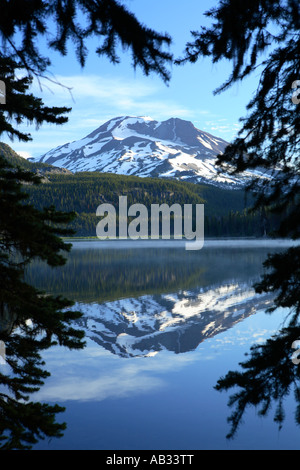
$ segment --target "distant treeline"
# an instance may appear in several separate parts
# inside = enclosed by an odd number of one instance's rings
[[[96,227],[100,219],[96,214],[96,210],[99,205],[105,203],[112,203],[118,212],[119,195],[127,196],[128,206],[137,203],[146,205],[150,217],[152,204],[161,204],[165,203],[170,206],[176,203],[181,205],[188,204],[205,204],[205,237],[260,237],[269,235],[279,224],[279,217],[262,209],[254,213],[247,212],[253,199],[242,190],[227,190],[208,185],[188,183],[168,179],[146,178],[109,174],[102,174],[98,172],[85,172],[73,174],[48,174],[41,185],[24,188],[30,195],[29,202],[33,204],[40,209],[47,206],[54,205],[57,210],[70,212],[74,211],[78,214],[71,226],[76,232],[76,236],[96,236]]]

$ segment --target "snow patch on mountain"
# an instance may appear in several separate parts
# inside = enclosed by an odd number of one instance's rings
[[[150,117],[133,117],[128,116],[113,118],[102,125],[87,136],[79,140],[55,148],[35,160],[66,168],[72,172],[95,171],[125,175],[134,175],[142,177],[151,177],[172,178],[197,183],[201,182],[233,188],[242,187],[252,176],[266,177],[263,173],[252,171],[245,172],[243,175],[233,176],[225,173],[219,174],[215,164],[217,155],[223,153],[228,143],[220,138],[198,129],[189,121],[173,118],[160,122],[154,120]]]
[[[156,354],[160,351],[167,350],[177,353],[186,352],[197,348],[200,343],[230,328],[237,323],[269,305],[271,298],[270,294],[256,294],[253,288],[246,283],[242,284],[232,283],[206,288],[196,288],[190,291],[184,291],[158,295],[145,295],[135,298],[124,298],[110,302],[87,304],[76,303],[74,309],[83,311],[84,315],[80,322],[80,328],[84,328],[86,336],[114,354],[124,357],[144,357]]]

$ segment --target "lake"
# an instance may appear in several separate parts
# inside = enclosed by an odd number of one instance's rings
[[[263,272],[262,263],[269,252],[280,251],[290,243],[282,241],[235,240],[205,241],[204,248],[198,251],[186,251],[181,242],[85,241],[74,242],[65,267],[53,270],[40,263],[34,263],[29,270],[28,279],[36,286],[50,293],[61,294],[75,301],[74,308],[83,312],[83,316],[75,326],[85,331],[87,345],[83,350],[73,351],[55,346],[43,354],[50,377],[34,396],[34,400],[66,406],[66,411],[57,419],[68,423],[63,437],[38,442],[33,449],[159,450],[200,449],[300,449],[300,430],[294,421],[295,401],[292,393],[284,398],[285,419],[281,430],[274,420],[274,408],[264,417],[259,416],[257,407],[249,406],[243,416],[243,421],[232,440],[226,438],[230,428],[227,418],[233,412],[228,406],[228,400],[233,391],[220,391],[215,389],[216,382],[231,370],[236,371],[253,344],[262,344],[281,328],[287,314],[282,308],[271,314],[265,312],[274,300],[271,294],[255,294],[253,286]]]

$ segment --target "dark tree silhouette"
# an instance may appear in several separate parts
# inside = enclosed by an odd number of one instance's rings
[[[44,294],[25,282],[26,266],[37,257],[53,267],[64,264],[65,259],[61,251],[68,251],[70,246],[62,241],[61,236],[74,233],[65,227],[74,218],[74,214],[59,212],[52,206],[39,211],[27,202],[26,187],[40,182],[39,178],[31,173],[9,165],[0,155],[0,346],[5,345],[5,367],[9,369],[8,373],[0,371],[0,448],[5,449],[28,449],[40,438],[61,436],[65,425],[56,423],[55,414],[64,410],[58,405],[51,406],[30,401],[30,395],[39,389],[48,375],[41,355],[42,351],[57,343],[75,349],[83,347],[83,333],[71,325],[81,314],[70,310],[72,304],[69,300]],[[170,77],[167,66],[172,60],[171,54],[162,50],[172,42],[168,35],[158,33],[144,26],[117,0],[5,0],[1,2],[0,27],[0,79],[5,85],[5,99],[0,108],[0,135],[5,133],[12,139],[16,137],[21,141],[31,140],[31,134],[19,131],[18,126],[25,122],[33,123],[39,126],[44,123],[62,124],[68,121],[67,114],[71,109],[64,107],[48,107],[29,91],[34,77],[39,80],[43,77],[52,80],[49,74],[50,59],[40,53],[40,41],[45,39],[49,48],[63,55],[67,54],[69,45],[76,50],[78,61],[84,66],[88,50],[86,41],[93,36],[99,38],[99,45],[95,52],[100,56],[105,56],[114,63],[119,63],[118,51],[119,45],[132,53],[133,67],[140,67],[146,75],[155,72],[167,83]]]
[[[258,88],[254,91],[253,98],[247,106],[248,115],[241,119],[242,125],[237,137],[218,158],[219,171],[225,170],[234,173],[242,172],[248,169],[259,169],[264,176],[254,179],[248,187],[256,196],[253,210],[264,208],[281,215],[282,223],[274,235],[298,239],[300,235],[300,198],[299,194],[300,180],[300,162],[299,158],[300,144],[300,126],[299,101],[296,88],[300,77],[300,15],[299,2],[295,0],[225,0],[205,14],[214,21],[212,26],[193,33],[194,41],[187,44],[184,57],[176,61],[177,65],[189,61],[194,63],[201,57],[211,57],[214,63],[225,58],[233,63],[232,76],[214,92],[222,92],[252,73],[260,74]],[[299,261],[299,247],[291,251],[287,251],[284,259],[280,264],[277,257],[268,257],[267,266],[273,269],[273,279],[285,279],[285,288],[293,290],[294,294],[290,296],[289,306],[300,313],[300,283],[299,264],[289,263],[296,254]],[[267,276],[257,289],[262,290],[276,290],[280,282],[270,282],[271,278]],[[284,304],[280,294],[275,302],[277,306],[287,306],[286,297]]]
[[[41,357],[42,351],[56,344],[76,349],[84,347],[83,332],[73,327],[72,322],[81,316],[81,312],[74,312],[69,310],[73,303],[64,298],[46,295],[25,282],[24,277],[28,265],[35,259],[44,260],[50,267],[61,266],[66,262],[63,252],[68,252],[71,246],[61,239],[61,235],[69,235],[73,232],[64,227],[75,217],[73,213],[60,213],[52,207],[39,211],[25,201],[29,197],[24,191],[24,184],[38,184],[41,180],[30,172],[13,167],[1,155],[0,160],[0,341],[5,347],[5,367],[0,369],[0,449],[26,449],[38,439],[47,436],[59,436],[66,425],[55,423],[55,415],[64,409],[56,405],[52,406],[29,401],[31,394],[39,389],[48,375]]]
[[[300,324],[294,325],[293,319],[286,327],[282,328],[278,333],[269,339],[263,344],[253,346],[250,351],[249,358],[240,364],[242,371],[229,371],[226,376],[219,379],[215,388],[219,391],[227,391],[233,389],[238,390],[230,396],[228,405],[235,408],[228,420],[230,428],[227,438],[233,438],[236,434],[247,408],[254,407],[258,410],[258,416],[267,416],[273,406],[274,420],[281,430],[285,417],[284,400],[293,393],[296,402],[295,411],[295,422],[300,426],[300,386],[299,351],[291,349],[300,337]]]
[[[212,26],[193,33],[193,41],[187,44],[184,58],[176,60],[178,64],[197,61],[199,57],[211,57],[214,63],[225,58],[233,63],[232,76],[214,92],[219,93],[253,73],[260,74],[259,83],[247,107],[248,115],[240,120],[242,124],[238,136],[218,159],[219,169],[237,173],[250,169],[259,169],[264,176],[254,180],[248,187],[255,195],[255,203],[253,209],[262,208],[280,215],[282,222],[274,235],[300,239],[300,198],[299,194],[300,174],[299,146],[300,142],[299,86],[300,82],[300,9],[298,0],[223,0],[206,14],[213,20]],[[239,389],[230,398],[229,405],[236,407],[230,418],[231,430],[228,437],[234,436],[248,405],[261,406],[261,415],[265,415],[273,402],[278,402],[274,420],[281,425],[284,419],[283,400],[293,385],[297,403],[296,422],[300,425],[299,384],[299,367],[291,361],[291,345],[300,338],[299,320],[300,306],[300,247],[297,245],[285,251],[268,256],[264,264],[267,269],[261,281],[255,285],[257,292],[276,292],[272,311],[279,307],[286,307],[292,316],[291,323],[263,345],[253,347],[249,359],[241,364],[243,370],[239,372],[230,372],[219,381],[216,388],[220,390]]]
[[[56,81],[48,72],[51,64],[49,57],[43,56],[40,51],[40,42],[45,39],[49,48],[63,55],[67,55],[69,46],[75,50],[79,63],[84,67],[88,51],[87,42],[91,36],[100,39],[96,52],[99,56],[104,56],[114,63],[120,62],[118,51],[120,47],[131,52],[133,68],[140,67],[145,74],[156,73],[167,83],[171,77],[167,65],[172,63],[172,55],[164,50],[164,46],[170,46],[171,38],[166,34],[160,34],[140,23],[134,15],[117,0],[11,0],[2,2],[0,20],[0,36],[2,43],[0,51],[0,78],[6,83],[6,105],[0,109],[0,135],[7,132],[10,137],[16,137],[24,141],[31,140],[30,134],[19,133],[18,124],[27,121],[39,125],[43,122],[61,124],[67,121],[66,113],[71,109],[63,107],[46,107],[41,100],[28,93],[27,90],[35,76],[39,81],[42,77]],[[16,78],[17,74],[23,78]]]
[[[0,107],[0,135],[6,133],[12,141],[15,137],[21,141],[27,141],[31,140],[30,134],[22,132],[17,128],[22,122],[35,123],[38,127],[44,122],[58,124],[62,124],[68,121],[66,114],[71,111],[71,108],[63,107],[47,107],[40,98],[35,97],[29,90],[33,80],[33,77],[29,75],[19,78],[17,75],[23,68],[22,64],[14,59],[2,56],[0,50],[0,76],[4,81],[6,88],[6,103]]]
[[[299,100],[295,91],[300,75],[300,17],[298,0],[224,0],[207,14],[215,21],[212,26],[193,33],[194,40],[187,45],[185,57],[175,63],[196,62],[200,56],[209,56],[215,62],[225,58],[233,62],[232,76],[215,92],[224,91],[253,72],[262,70],[259,85],[248,107],[249,115],[243,119],[240,134],[219,158],[219,167],[236,173],[251,168],[260,169],[268,177],[255,180],[248,189],[256,193],[255,207],[284,214],[283,221],[278,231],[278,235],[299,238]],[[0,79],[6,83],[6,104],[0,108],[0,135],[4,133],[24,141],[31,139],[30,134],[21,133],[17,126],[27,121],[40,125],[44,122],[62,124],[67,121],[66,115],[70,110],[64,107],[48,107],[28,91],[33,78],[49,77],[50,59],[40,54],[39,43],[41,38],[47,40],[49,48],[67,55],[69,43],[76,50],[78,61],[84,66],[87,54],[87,39],[93,36],[99,38],[98,54],[118,64],[118,46],[132,52],[133,67],[140,67],[146,75],[155,72],[166,82],[171,78],[167,68],[173,57],[163,49],[172,42],[168,34],[160,34],[144,26],[118,0],[6,0],[1,3],[0,34],[2,44],[0,52]],[[81,347],[80,333],[69,326],[75,314],[68,313],[68,301],[43,296],[25,283],[23,278],[25,266],[33,257],[39,257],[54,266],[63,262],[59,250],[67,248],[58,236],[65,232],[56,225],[67,222],[66,215],[49,208],[40,212],[24,203],[20,182],[32,184],[37,181],[34,176],[9,168],[1,161],[0,188],[0,302],[2,314],[9,314],[13,320],[12,324],[31,335],[33,356],[20,365],[26,349],[23,342],[14,344],[13,336],[4,329],[1,334],[5,341],[12,341],[8,351],[8,359],[16,377],[2,377],[11,393],[2,395],[1,415],[9,416],[2,426],[14,424],[14,433],[4,436],[6,447],[20,447],[23,441],[30,443],[46,430],[37,416],[32,429],[24,410],[20,421],[14,420],[19,404],[18,400],[40,384],[46,373],[42,371],[37,346],[48,347],[55,341],[73,347]],[[299,246],[279,255],[269,256],[266,264],[271,270],[257,287],[258,291],[278,291],[274,306],[290,307],[295,315],[294,326],[300,312]],[[37,409],[45,413],[49,436],[62,431],[54,422],[54,409],[32,404],[27,407],[28,413]],[[289,380],[289,369],[284,368],[280,376],[283,382]],[[248,397],[250,403],[256,403],[262,396]],[[27,320],[33,318],[30,330]],[[24,386],[18,374],[26,380]],[[272,397],[278,397],[279,389]],[[53,24],[57,33],[52,33]],[[41,338],[36,334],[44,332]],[[23,78],[16,74],[21,71]]]

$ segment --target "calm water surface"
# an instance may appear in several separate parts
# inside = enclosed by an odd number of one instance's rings
[[[185,251],[181,244],[117,242],[75,242],[65,267],[53,270],[37,262],[31,267],[28,277],[36,286],[52,293],[60,293],[75,301],[75,308],[81,310],[84,314],[77,327],[85,330],[87,345],[83,351],[71,351],[59,347],[50,349],[44,356],[47,368],[51,373],[44,386],[34,396],[36,400],[59,404],[66,407],[66,411],[57,419],[68,424],[63,438],[39,442],[34,449],[103,449],[107,450],[170,449],[300,449],[300,428],[295,424],[294,413],[295,404],[292,395],[285,398],[286,417],[282,429],[273,421],[274,411],[262,419],[255,408],[249,408],[234,439],[225,439],[230,427],[226,420],[231,411],[227,404],[230,393],[214,390],[218,379],[230,370],[237,370],[252,345],[267,340],[282,326],[287,312],[279,310],[270,315],[264,311],[272,304],[272,295],[255,295],[252,284],[259,280],[262,272],[262,263],[268,252],[279,251],[283,248],[283,242],[227,242],[207,242],[201,251]]]

